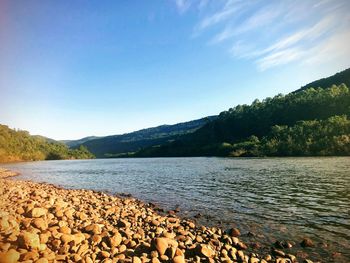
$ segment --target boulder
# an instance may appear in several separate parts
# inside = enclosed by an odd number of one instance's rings
[[[35,218],[41,217],[47,214],[47,209],[43,208],[41,208],[35,207],[37,208],[33,208],[30,212],[30,217]]]
[[[39,249],[40,247],[40,239],[38,234],[33,233],[24,231],[24,232],[19,235],[18,240],[20,247],[26,249]]]
[[[20,253],[13,249],[8,250],[10,251],[0,253],[0,263],[14,263],[18,262],[18,261],[20,257]]]
[[[166,250],[167,250],[168,246],[168,242],[167,238],[156,238],[155,241],[155,247],[160,255],[164,255]]]

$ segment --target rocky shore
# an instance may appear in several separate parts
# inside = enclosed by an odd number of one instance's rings
[[[278,249],[273,249],[270,254],[263,255],[246,251],[249,247],[239,239],[239,229],[231,229],[227,231],[214,227],[199,226],[190,220],[178,218],[174,211],[167,214],[159,214],[152,204],[146,204],[134,198],[108,195],[104,193],[87,190],[68,190],[59,188],[52,185],[35,183],[26,181],[8,180],[17,173],[0,168],[0,263],[25,262],[43,263],[48,262],[151,262],[172,262],[176,263],[189,262],[206,262],[287,263],[297,262],[297,258]],[[308,263],[313,261],[303,259]]]

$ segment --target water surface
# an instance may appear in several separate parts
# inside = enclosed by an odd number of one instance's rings
[[[83,160],[69,161],[50,161],[12,164],[7,166],[23,173],[17,179],[23,179],[50,183],[68,188],[81,188],[107,191],[113,193],[129,193],[142,200],[155,203],[166,209],[174,209],[178,204],[182,216],[191,217],[199,213],[203,215],[198,222],[210,225],[219,225],[225,227],[238,226],[243,234],[250,232],[254,233],[254,237],[241,237],[247,242],[259,242],[266,246],[277,240],[289,240],[296,243],[295,248],[292,252],[303,251],[313,259],[346,262],[350,254],[350,157],[336,157],[334,158],[159,158]],[[310,237],[316,242],[316,248],[302,250],[298,244],[303,237]],[[335,252],[340,252],[342,256],[331,256]]]

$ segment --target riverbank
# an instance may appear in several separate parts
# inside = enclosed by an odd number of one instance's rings
[[[296,257],[281,251],[284,249],[273,249],[270,254],[251,253],[255,249],[250,247],[239,239],[239,230],[235,229],[225,232],[221,228],[200,226],[189,220],[176,217],[176,210],[166,214],[159,214],[152,204],[146,204],[134,198],[114,196],[88,190],[66,190],[47,184],[34,183],[29,181],[10,180],[9,178],[17,175],[17,173],[0,168],[0,192],[1,196],[0,207],[0,262],[55,262],[59,261],[84,262],[236,262],[262,263],[271,262],[285,263],[298,261]]]

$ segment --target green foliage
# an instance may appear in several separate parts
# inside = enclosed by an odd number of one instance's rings
[[[254,141],[250,140],[234,144],[231,148],[230,156],[317,156],[350,155],[350,121],[345,114],[342,116],[334,116],[324,120],[301,121],[290,127],[286,126],[273,126],[270,133],[259,140]]]
[[[348,124],[346,116],[350,116],[350,91],[346,85],[342,84],[338,86],[334,85],[327,89],[319,88],[311,88],[286,95],[278,95],[272,98],[267,98],[262,101],[256,100],[250,105],[239,105],[221,113],[217,119],[208,123],[193,133],[182,137],[174,142],[157,147],[147,148],[137,152],[134,156],[208,156],[212,155],[221,156],[229,156],[292,155],[340,155],[349,154],[347,142],[349,134],[346,130]],[[330,118],[337,115],[345,116]]]
[[[77,149],[73,150],[70,149],[64,144],[51,141],[39,136],[31,136],[27,131],[15,131],[4,125],[0,125],[0,162],[23,161],[48,160],[67,159],[72,159],[93,158],[94,156],[83,146]]]

